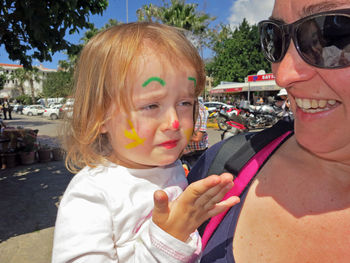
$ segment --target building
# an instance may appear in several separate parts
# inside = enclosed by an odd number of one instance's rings
[[[260,96],[267,98],[276,95],[281,88],[276,84],[274,75],[271,73],[266,74],[251,75],[247,76],[244,83],[224,82],[210,90],[210,94],[213,100],[221,101],[226,102],[227,100],[231,100],[240,99],[244,96],[244,99],[252,102],[256,101],[256,98]]]
[[[22,94],[19,80],[15,79],[10,79],[14,71],[18,69],[23,68],[23,66],[14,64],[10,64],[0,63],[0,74],[4,74],[7,76],[7,80],[5,82],[4,88],[0,92],[0,99],[5,97],[10,98],[14,98]],[[38,68],[39,72],[39,76],[40,80],[34,82],[34,95],[36,96],[42,93],[43,85],[43,80],[49,72],[57,72],[57,69],[50,69],[43,67],[41,64]],[[28,95],[32,94],[29,81],[25,81],[23,84],[24,93]]]

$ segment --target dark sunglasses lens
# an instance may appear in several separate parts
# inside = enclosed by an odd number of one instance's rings
[[[265,22],[260,25],[260,38],[262,47],[266,57],[269,61],[273,62],[277,62],[281,60],[283,51],[282,49],[283,47],[283,39],[282,41],[283,35],[282,30],[276,24],[267,22]]]
[[[336,68],[350,66],[350,17],[342,15],[329,15],[327,16],[321,16],[304,21],[297,29],[296,34],[296,38],[298,42],[299,50],[304,60],[309,63],[318,67],[327,68]]]

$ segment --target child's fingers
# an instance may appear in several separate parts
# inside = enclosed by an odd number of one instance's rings
[[[232,196],[227,199],[217,204],[216,204],[214,208],[208,212],[208,217],[212,217],[217,215],[223,212],[233,206],[239,203],[240,202],[240,198],[236,196]]]
[[[212,175],[206,178],[195,182],[191,184],[187,187],[185,191],[187,190],[192,193],[192,194],[195,198],[200,196],[211,188],[219,184],[221,181],[220,177],[216,175]]]
[[[195,200],[195,206],[201,206],[199,207],[208,206],[210,210],[216,203],[220,202],[226,193],[233,187],[233,183],[232,180],[233,178],[231,174],[222,174],[224,175],[220,176],[221,182],[217,185],[213,187],[208,189],[208,190]]]
[[[212,175],[206,178],[193,183],[189,185],[185,191],[188,191],[192,193],[193,199],[196,199],[201,196],[209,190],[214,187],[218,185],[223,183],[227,183],[228,181],[232,181],[233,177],[230,173],[224,173],[220,176],[216,175]]]
[[[203,207],[204,210],[209,210],[213,208],[216,204],[220,203],[226,194],[228,192],[231,190],[234,184],[233,182],[229,182],[228,184],[224,185],[217,186],[216,192],[215,195],[209,195],[205,194],[197,200],[196,205],[196,206]]]
[[[157,190],[154,194],[154,198],[153,196],[154,202],[154,208],[152,214],[152,218],[155,224],[159,225],[162,222],[166,221],[169,215],[169,207],[168,198],[167,194],[163,191],[161,190]]]

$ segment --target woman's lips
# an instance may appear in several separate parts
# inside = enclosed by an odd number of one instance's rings
[[[172,141],[167,141],[160,144],[160,146],[161,146],[167,149],[171,149],[177,146],[178,140],[170,140]]]

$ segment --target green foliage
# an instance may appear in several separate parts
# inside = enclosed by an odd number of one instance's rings
[[[19,60],[22,65],[27,68],[31,68],[32,60],[37,59],[40,61],[52,60],[52,55],[57,52],[63,50],[70,52],[75,49],[75,45],[66,40],[65,37],[67,31],[71,34],[78,32],[81,29],[91,27],[91,23],[88,22],[88,14],[101,14],[108,7],[108,0],[57,0],[53,1],[39,0],[0,0],[0,45],[4,44],[11,60]]]
[[[17,102],[19,102],[25,105],[32,105],[33,103],[31,96],[24,94],[22,95],[21,95],[15,98]]]
[[[72,92],[73,86],[73,72],[71,71],[57,71],[59,72],[55,72],[49,73],[43,83],[43,96],[48,98],[49,97],[55,97],[53,98],[61,97],[65,97],[69,96]]]
[[[28,81],[29,83],[32,101],[35,102],[34,83],[35,82],[40,82],[42,78],[42,76],[38,69],[34,67],[29,69],[25,68],[21,68],[14,70],[11,79],[17,80],[22,94],[26,94],[24,92],[24,82]]]
[[[269,62],[264,57],[261,51],[258,32],[258,28],[256,25],[250,26],[245,19],[238,27],[233,30],[228,26],[220,25],[221,29],[218,34],[213,31],[211,37],[211,45],[215,55],[212,60],[208,63],[206,65],[207,74],[212,76],[214,79],[214,86],[218,85],[221,81],[240,82],[244,82],[244,78],[248,75],[256,74],[259,70],[263,69],[267,72],[271,72],[271,67]]]
[[[38,130],[25,130],[22,136],[22,143],[21,141],[20,151],[25,152],[32,152],[38,150],[37,137]]]
[[[216,18],[202,12],[197,11],[198,4],[186,4],[184,0],[171,0],[170,3],[165,0],[163,0],[163,6],[158,6],[150,4],[149,5],[145,5],[140,9],[137,10],[138,21],[154,21],[184,29],[188,31],[194,35],[189,37],[196,38],[192,40],[198,44],[196,44],[200,49],[204,43],[207,35],[208,27],[210,22],[216,19]]]
[[[1,73],[0,74],[0,89],[1,91],[4,87],[5,83],[7,79],[7,76],[5,74]]]

